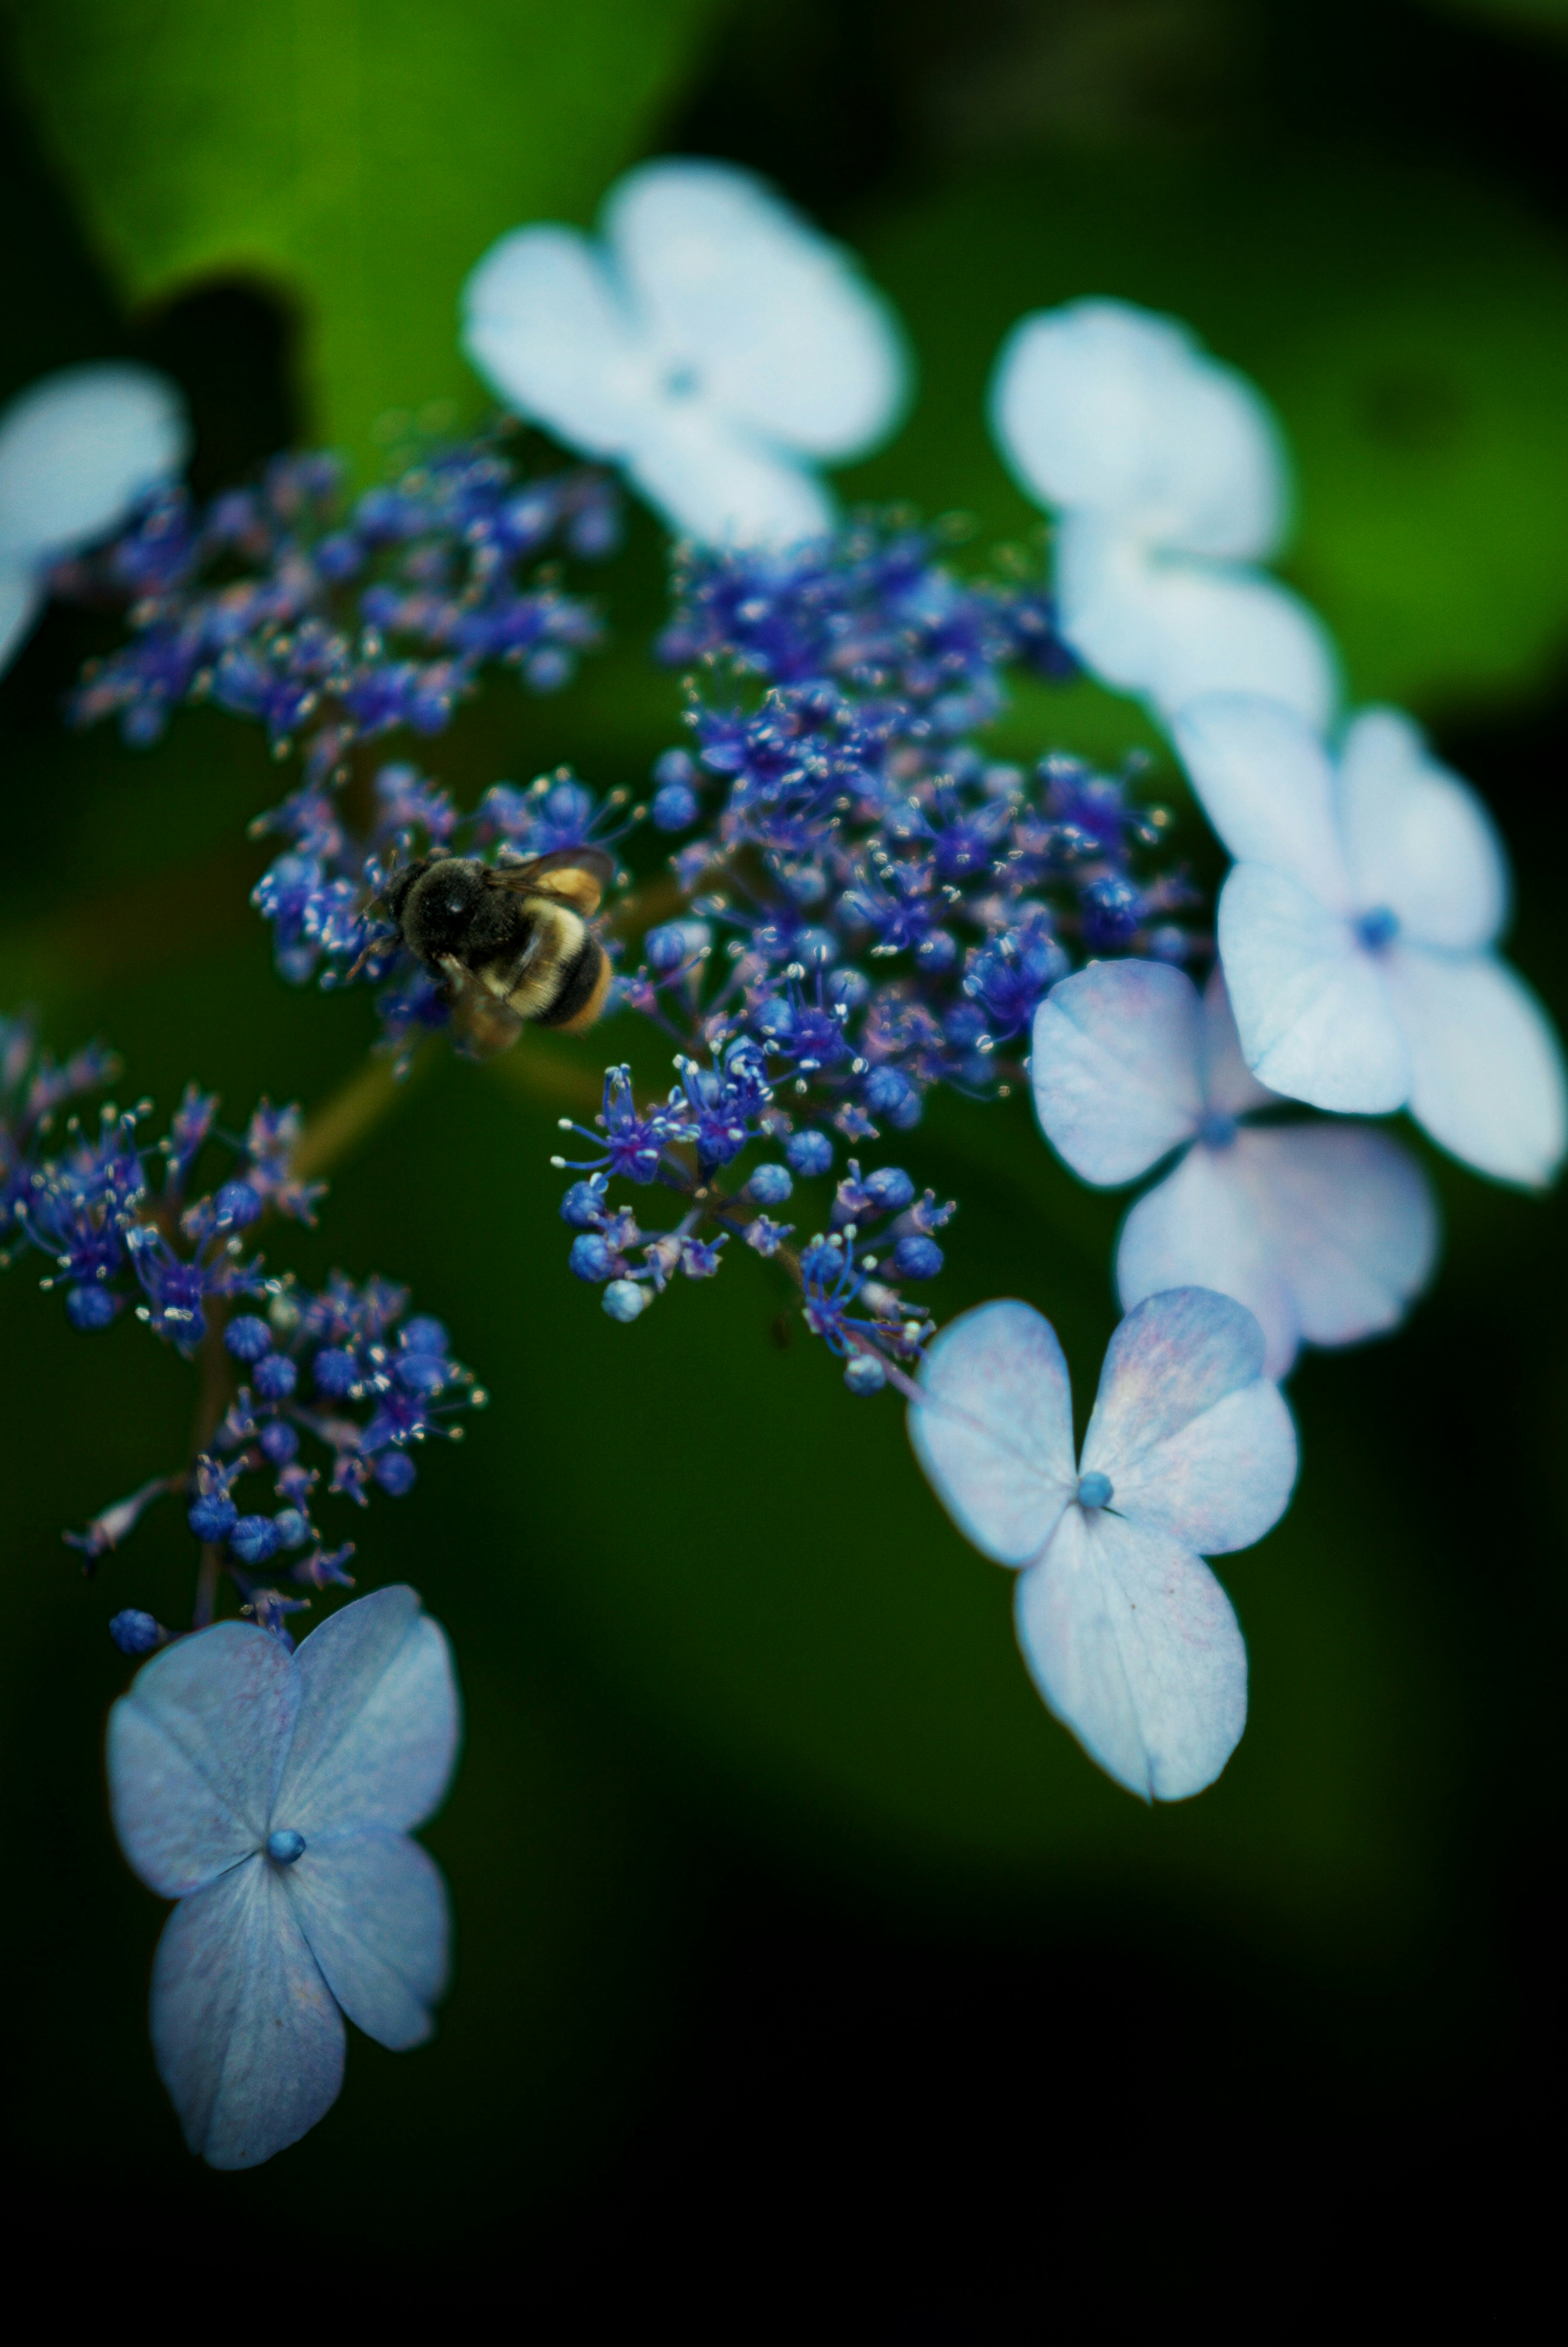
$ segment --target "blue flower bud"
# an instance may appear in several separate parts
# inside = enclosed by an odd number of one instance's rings
[[[287,1547],[299,1547],[311,1536],[311,1527],[307,1519],[302,1512],[292,1508],[282,1510],[273,1521],[281,1545]]]
[[[378,1454],[373,1463],[372,1472],[376,1482],[390,1497],[405,1496],[418,1480],[415,1463],[403,1450],[388,1450]]]
[[[270,1833],[266,1844],[267,1854],[279,1865],[289,1865],[298,1860],[307,1847],[305,1838],[294,1829],[279,1829]]]
[[[850,1391],[858,1396],[866,1396],[880,1390],[886,1383],[886,1368],[881,1359],[873,1354],[856,1351],[848,1361],[844,1373],[844,1382]]]
[[[262,1426],[259,1433],[259,1444],[266,1459],[274,1466],[285,1466],[296,1457],[300,1445],[300,1438],[296,1429],[284,1420],[273,1419]]]
[[[672,782],[661,785],[655,793],[649,809],[654,826],[665,832],[675,832],[688,827],[697,819],[698,801],[695,792],[685,782]]]
[[[943,1269],[944,1256],[942,1249],[930,1238],[918,1235],[911,1235],[899,1240],[894,1251],[894,1264],[897,1273],[902,1278],[920,1280],[935,1277]]]
[[[746,1194],[761,1206],[769,1207],[783,1204],[793,1194],[793,1182],[789,1172],[783,1166],[773,1163],[763,1163],[754,1168],[746,1185]]]
[[[138,1655],[150,1652],[163,1641],[164,1634],[156,1618],[147,1612],[137,1609],[125,1609],[116,1614],[108,1624],[110,1637],[121,1652],[128,1655]]]
[[[661,974],[678,969],[688,958],[691,950],[684,924],[673,921],[657,927],[647,933],[644,941],[644,953],[650,967]]]
[[[877,1212],[896,1214],[910,1204],[915,1194],[915,1185],[907,1174],[900,1168],[886,1167],[873,1172],[864,1182],[864,1190]]]
[[[188,1511],[188,1524],[197,1538],[205,1542],[215,1542],[222,1540],[238,1521],[238,1509],[226,1494],[214,1493],[196,1500]]]
[[[354,1353],[344,1348],[332,1348],[323,1349],[315,1356],[313,1369],[315,1384],[320,1391],[331,1397],[341,1398],[349,1394],[358,1379],[358,1368]]]
[[[597,1283],[610,1279],[616,1265],[615,1252],[601,1235],[594,1232],[583,1232],[573,1241],[569,1255],[569,1266],[574,1275],[586,1282]]]
[[[105,1327],[113,1320],[120,1307],[121,1298],[111,1289],[99,1281],[89,1285],[70,1289],[66,1297],[66,1308],[71,1323],[79,1332],[89,1333]]]
[[[447,1329],[439,1320],[430,1316],[418,1316],[409,1321],[401,1333],[401,1343],[405,1351],[443,1355],[446,1355],[449,1342]]]
[[[450,1365],[443,1356],[429,1353],[414,1352],[401,1356],[395,1365],[395,1374],[398,1383],[405,1392],[428,1395],[439,1392],[448,1381]]]
[[[802,1178],[813,1178],[825,1174],[831,1170],[834,1161],[834,1145],[825,1134],[818,1131],[807,1130],[794,1134],[785,1142],[784,1155],[788,1165],[794,1174]]]
[[[265,1400],[277,1401],[285,1399],[293,1392],[298,1379],[296,1364],[286,1356],[272,1354],[256,1363],[254,1374],[255,1389]]]
[[[610,1317],[621,1324],[629,1324],[637,1318],[652,1299],[647,1288],[628,1278],[619,1278],[610,1282],[604,1291],[603,1307]]]
[[[258,1219],[263,1210],[261,1198],[251,1183],[239,1177],[224,1183],[217,1192],[213,1202],[218,1220],[231,1228],[245,1227]]]
[[[852,1011],[865,1003],[871,991],[871,982],[863,972],[851,967],[844,967],[831,973],[825,983],[825,996],[830,1004]]]
[[[240,1516],[230,1530],[230,1545],[241,1563],[249,1565],[260,1563],[272,1556],[282,1543],[282,1535],[273,1519],[261,1515]]]
[[[243,1315],[231,1321],[224,1330],[224,1341],[227,1348],[234,1358],[248,1364],[256,1363],[272,1350],[272,1336],[266,1321],[254,1315]]]
[[[905,1103],[912,1092],[908,1081],[898,1070],[886,1065],[875,1068],[866,1080],[863,1093],[866,1107],[873,1114],[894,1115]]]

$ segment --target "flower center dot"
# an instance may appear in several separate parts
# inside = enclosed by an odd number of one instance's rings
[[[1398,916],[1389,907],[1385,906],[1373,908],[1361,916],[1356,924],[1357,935],[1360,943],[1369,950],[1376,951],[1388,947],[1397,936],[1400,926]]]
[[[696,371],[688,365],[671,368],[665,375],[662,387],[667,396],[677,399],[689,399],[694,397],[700,389],[700,378]]]
[[[1092,1509],[1102,1509],[1109,1503],[1113,1495],[1113,1486],[1109,1478],[1098,1471],[1091,1471],[1080,1477],[1076,1497],[1082,1507]]]
[[[288,1865],[296,1861],[307,1847],[304,1837],[294,1829],[284,1829],[275,1830],[269,1834],[266,1845],[267,1853],[278,1865]]]
[[[1228,1147],[1235,1142],[1237,1132],[1237,1122],[1234,1116],[1216,1111],[1208,1111],[1201,1118],[1196,1137],[1201,1144],[1212,1150],[1222,1150]]]

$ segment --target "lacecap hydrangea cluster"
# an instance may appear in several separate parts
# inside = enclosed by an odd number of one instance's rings
[[[333,1546],[315,1519],[319,1495],[344,1496],[364,1507],[373,1491],[401,1498],[417,1481],[413,1450],[429,1437],[460,1435],[456,1415],[485,1401],[436,1319],[409,1316],[408,1292],[377,1276],[358,1285],[337,1272],[317,1291],[266,1266],[251,1236],[268,1215],[313,1224],[325,1184],[301,1180],[292,1169],[302,1130],[299,1109],[261,1103],[240,1133],[222,1131],[219,1098],[191,1084],[157,1143],[142,1139],[151,1103],[103,1107],[93,1123],[58,1113],[113,1079],[113,1055],[91,1046],[58,1066],[41,1051],[29,1020],[0,1019],[0,1236],[48,1258],[44,1287],[62,1290],[70,1323],[84,1334],[106,1330],[129,1306],[137,1321],[200,1367],[200,1390],[190,1456],[65,1536],[91,1570],[127,1538],[159,1498],[183,1498],[190,1531],[204,1551],[193,1627],[211,1619],[220,1573],[233,1583],[246,1614],[290,1643],[285,1620],[310,1602],[282,1590],[351,1584],[352,1542]],[[176,1635],[143,1609],[117,1614],[110,1633],[124,1651],[142,1655]],[[227,1178],[197,1194],[194,1170],[210,1144],[229,1153]],[[254,1477],[270,1481],[272,1505],[255,1496]]]

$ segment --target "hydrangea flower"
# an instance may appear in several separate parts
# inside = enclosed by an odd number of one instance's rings
[[[1432,760],[1416,726],[1393,710],[1367,711],[1348,728],[1338,766],[1296,712],[1255,696],[1219,695],[1188,708],[1174,728],[1178,747],[1206,812],[1236,862],[1219,900],[1218,940],[1245,1059],[1270,1089],[1329,1110],[1372,1114],[1404,1107],[1451,1154],[1500,1179],[1539,1187],[1553,1179],[1568,1144],[1568,1098],[1558,1040],[1534,996],[1492,949],[1508,913],[1509,881],[1504,854],[1488,816],[1470,787]]]
[[[133,363],[106,363],[64,368],[28,386],[0,413],[0,671],[4,668],[30,627],[46,590],[46,575],[49,564],[92,543],[118,524],[146,494],[179,472],[189,452],[189,429],[180,395],[163,376]]]
[[[458,1736],[458,1698],[446,1639],[408,1587],[390,1587],[343,1607],[291,1654],[266,1628],[231,1620],[171,1644],[144,1666],[109,1716],[108,1764],[114,1823],[128,1860],[149,1888],[178,1901],[160,1939],[152,1972],[151,2029],[157,2064],[191,2149],[220,2169],[255,2166],[299,2138],[326,2113],[342,2086],[345,2015],[381,2044],[400,2051],[425,2040],[447,1973],[448,1905],[440,1871],[408,1834],[441,1803],[453,1769]]]
[[[1014,1614],[1022,1655],[1048,1706],[1110,1776],[1145,1799],[1184,1799],[1221,1773],[1245,1725],[1247,1657],[1233,1609],[1202,1555],[1247,1547],[1270,1529],[1286,1507],[1298,1461],[1294,1425],[1276,1387],[1265,1378],[1263,1331],[1240,1303],[1190,1286],[1151,1297],[1122,1320],[1110,1344],[1080,1464],[1074,1467],[1070,1374],[1051,1325],[1023,1302],[996,1301],[962,1315],[938,1336],[927,1354],[907,1425],[917,1458],[958,1527],[986,1555],[1019,1569]]]
[[[717,162],[667,159],[634,169],[613,188],[601,212],[602,244],[559,224],[533,224],[505,236],[481,261],[466,283],[465,348],[482,375],[505,401],[576,448],[620,463],[676,531],[705,542],[791,543],[824,534],[832,525],[833,505],[812,467],[862,455],[889,431],[903,404],[907,362],[889,305],[861,279],[854,263],[751,173]]]
[[[1122,1230],[1116,1262],[1117,1290],[1124,1311],[1160,1291],[1193,1284],[1230,1295],[1251,1309],[1265,1332],[1266,1375],[1278,1379],[1290,1369],[1302,1341],[1337,1346],[1395,1326],[1431,1273],[1439,1227],[1430,1187],[1413,1159],[1387,1135],[1362,1125],[1307,1122],[1257,1125],[1242,1120],[1283,1104],[1245,1069],[1221,971],[1215,970],[1202,999],[1188,976],[1170,966],[1135,960],[1098,963],[1060,983],[1035,1014],[1030,1067],[1035,1104],[1045,1136],[1082,1179],[1108,1187],[1136,1180],[1173,1151],[1182,1152],[1170,1173],[1134,1205]]]
[[[1255,567],[1278,550],[1286,528],[1289,476],[1276,425],[1260,395],[1239,373],[1207,355],[1183,323],[1117,301],[1083,300],[1025,318],[1012,330],[999,357],[989,390],[990,424],[1003,456],[1026,493],[1056,513],[1055,581],[1061,636],[1089,668],[1110,684],[1146,699],[1165,717],[1203,691],[1266,691],[1317,724],[1327,721],[1336,702],[1336,660],[1324,627],[1302,601]]]

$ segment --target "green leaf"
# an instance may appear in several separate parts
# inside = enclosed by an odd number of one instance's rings
[[[989,531],[1017,538],[1039,524],[989,442],[982,411],[987,380],[1003,333],[1021,313],[1082,295],[1113,295],[1176,313],[1258,383],[1281,415],[1298,468],[1300,526],[1283,570],[1321,610],[1343,649],[1355,700],[1391,699],[1440,713],[1535,690],[1551,678],[1568,633],[1568,440],[1562,429],[1563,384],[1568,378],[1568,255],[1560,238],[1501,193],[1457,176],[1352,156],[1321,156],[1246,163],[1079,159],[975,170],[919,204],[870,220],[861,240],[875,274],[906,310],[919,350],[923,393],[909,425],[893,446],[847,477],[853,493],[972,510]]]
[[[456,350],[457,296],[466,272],[497,234],[531,217],[586,218],[608,182],[648,138],[715,7],[715,0],[577,0],[569,9],[523,5],[513,0],[15,0],[15,37],[22,77],[95,234],[129,297],[143,301],[204,277],[246,271],[280,284],[302,302],[311,331],[309,364],[317,433],[366,457],[378,416],[444,400],[477,405],[477,388]]]

